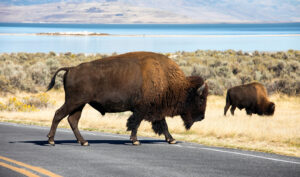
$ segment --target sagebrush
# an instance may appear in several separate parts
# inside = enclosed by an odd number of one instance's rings
[[[165,54],[175,61],[181,68],[187,76],[191,75],[195,75],[203,77],[209,85],[209,93],[215,95],[223,95],[228,88],[238,85],[248,83],[253,81],[257,81],[265,85],[269,93],[275,92],[299,96],[300,92],[300,51],[295,50],[291,50],[284,52],[262,52],[256,51],[252,52],[248,52],[229,50],[224,51],[198,50],[194,52],[178,52]],[[47,53],[4,53],[0,54],[0,93],[4,93],[20,91],[32,92],[45,91],[48,84],[55,71],[60,67],[75,66],[81,63],[103,58],[109,56],[102,54],[73,54],[69,52],[57,54],[53,52]],[[55,86],[57,89],[62,87],[62,82],[59,80]],[[62,80],[62,73],[58,77]],[[116,56],[116,53],[111,54]]]

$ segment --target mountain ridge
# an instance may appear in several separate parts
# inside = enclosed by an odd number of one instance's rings
[[[223,0],[219,1],[211,0],[166,0],[162,1],[158,0],[87,0],[83,1],[75,0],[55,0],[51,1],[47,0],[36,1],[28,0],[23,1],[17,0],[13,1],[9,0],[0,1],[0,22],[35,23],[82,23],[86,24],[93,23],[102,23],[115,24],[113,23],[130,24],[142,23],[149,24],[192,24],[203,23],[207,24],[224,23],[275,23],[300,22],[300,12],[297,11],[300,9],[300,1],[296,0],[290,0],[283,3],[279,0],[270,0],[266,1],[252,0],[241,1],[235,0]]]

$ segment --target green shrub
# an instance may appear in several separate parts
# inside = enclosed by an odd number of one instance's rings
[[[300,51],[296,50],[291,50],[284,52],[259,52],[261,51],[248,52],[229,50],[224,51],[206,50],[198,50],[194,52],[187,52],[181,51],[165,54],[176,62],[187,76],[193,75],[203,77],[210,84],[209,91],[212,94],[222,95],[224,91],[230,87],[255,81],[260,82],[265,85],[270,92],[278,92],[293,95],[299,95],[300,61]],[[0,92],[2,93],[19,91],[36,92],[45,90],[55,72],[61,67],[75,66],[81,63],[103,58],[109,56],[105,54],[74,54],[70,52],[57,54],[53,52],[45,53],[21,53],[4,53],[0,54]],[[61,88],[63,72],[57,75],[55,88]]]
[[[61,67],[62,67],[57,59],[51,57],[45,60],[46,63],[46,66],[49,70],[49,74],[52,75]]]
[[[191,75],[194,76],[200,76],[204,79],[206,80],[212,77],[215,77],[216,75],[216,74],[213,70],[208,67],[201,65],[198,64],[198,65],[193,66],[193,69]]]
[[[230,77],[232,78],[224,79],[223,81],[224,89],[227,90],[232,87],[237,86],[242,84],[242,83],[241,79],[240,79],[236,77]]]
[[[6,93],[7,92],[11,92],[15,91],[13,89],[10,85],[9,79],[8,81],[7,79],[4,75],[0,75],[0,93],[2,92]]]
[[[215,68],[216,74],[217,76],[227,78],[231,77],[232,73],[230,70],[230,68],[225,65],[225,67],[223,64],[222,66]]]
[[[47,63],[38,62],[28,68],[28,72],[30,77],[34,83],[35,84],[38,86],[44,86],[46,85],[48,80],[49,80],[49,67],[45,64]]]
[[[242,84],[245,84],[251,82],[253,80],[252,77],[247,74],[240,74],[238,77],[241,81]]]
[[[208,86],[209,90],[209,94],[214,95],[223,95],[225,90],[225,89],[222,84],[219,83],[218,80],[214,79],[210,79],[206,80],[206,82]]]
[[[9,61],[7,62],[5,62],[3,66],[0,69],[0,73],[1,77],[4,77],[3,81],[9,81],[9,85],[14,88],[22,90],[25,89],[23,81],[27,76],[26,72],[24,72],[24,68],[20,65],[15,64]]]

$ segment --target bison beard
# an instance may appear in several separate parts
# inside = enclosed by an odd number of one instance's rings
[[[160,135],[164,134],[166,141],[172,144],[176,142],[169,132],[165,117],[168,116],[172,117],[180,114],[187,130],[192,126],[194,122],[204,119],[205,113],[208,90],[207,86],[201,77],[186,77],[175,62],[163,55],[149,52],[134,52],[125,54],[110,57],[81,64],[75,67],[68,67],[59,69],[54,75],[48,87],[48,91],[54,86],[57,73],[61,71],[66,71],[64,77],[65,103],[56,112],[48,136],[50,144],[54,145],[54,137],[58,124],[64,117],[68,116],[69,123],[78,141],[83,145],[88,145],[88,143],[81,135],[78,129],[78,124],[83,107],[88,104],[97,110],[103,115],[108,112],[112,113],[116,112],[131,111],[132,113],[127,122],[127,130],[132,132],[130,138],[135,146],[140,144],[136,136],[138,128],[142,120],[146,120],[152,122],[152,127],[155,133]]]

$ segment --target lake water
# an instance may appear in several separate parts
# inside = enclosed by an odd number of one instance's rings
[[[300,23],[262,24],[182,24],[178,25],[158,24],[65,24],[24,24],[0,23],[0,53],[7,52],[47,52],[51,51],[58,52],[89,53],[110,53],[114,52],[121,53],[132,51],[174,52],[179,51],[212,50],[224,50],[231,49],[235,50],[252,51],[256,50],[263,51],[283,51],[291,49],[300,50]],[[88,32],[105,33],[121,36],[59,36],[33,35],[37,33],[55,33],[53,32],[66,33],[70,32],[83,33]]]

